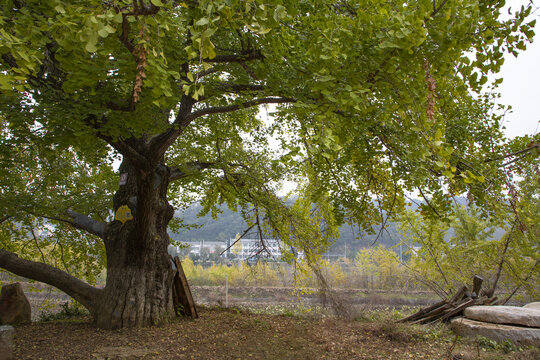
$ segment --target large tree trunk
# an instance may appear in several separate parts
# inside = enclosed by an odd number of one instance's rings
[[[167,226],[175,211],[167,200],[167,191],[170,175],[170,169],[163,165],[136,167],[125,159],[119,171],[129,173],[126,185],[121,185],[114,197],[113,205],[116,212],[121,206],[128,206],[132,213],[132,219],[125,222],[114,220],[106,226],[90,218],[71,211],[72,221],[63,220],[103,238],[105,244],[107,257],[107,281],[104,289],[99,289],[91,286],[65,272],[46,264],[22,259],[15,254],[0,248],[0,267],[19,275],[47,283],[60,289],[78,301],[88,309],[99,327],[106,329],[130,327],[139,327],[155,325],[174,315],[172,288],[174,273],[167,249],[169,241]]]
[[[155,325],[174,315],[172,296],[172,282],[174,274],[167,250],[169,239],[167,232],[167,225],[175,212],[166,199],[169,174],[169,169],[161,164],[152,170],[136,168],[125,159],[120,168],[121,173],[128,173],[127,183],[121,186],[114,198],[114,210],[126,204],[132,212],[133,219],[123,223],[116,220],[107,225],[104,238],[107,257],[107,283],[97,302],[95,319],[98,327],[110,329],[128,327],[138,327]]]

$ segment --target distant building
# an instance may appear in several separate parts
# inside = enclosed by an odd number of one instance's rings
[[[209,254],[214,254],[219,253],[221,257],[233,257],[242,261],[253,258],[259,258],[277,261],[281,260],[282,252],[282,247],[286,245],[275,239],[264,239],[264,246],[259,239],[241,239],[236,243],[236,239],[232,238],[227,241],[206,241],[202,240],[198,242],[187,242],[189,255],[196,256],[202,256],[204,253]],[[177,246],[169,245],[168,253],[173,256],[180,255],[181,249]],[[292,251],[297,258],[303,258],[303,253],[292,249]]]
[[[228,253],[232,253],[238,259],[243,261],[254,258],[259,258],[277,261],[281,261],[282,251],[287,245],[276,239],[265,239],[264,244],[258,239],[244,239],[244,238],[235,243],[236,239],[229,239],[230,244],[236,244],[232,246],[228,245]],[[298,259],[303,258],[303,252],[298,252],[293,248],[289,248]]]
[[[189,253],[195,255],[201,255],[205,251],[210,254],[214,254],[218,252],[220,253],[224,251],[227,247],[227,243],[223,241],[205,241],[203,240],[199,242],[189,242],[190,247],[189,248]],[[221,257],[225,257],[224,253]]]
[[[227,247],[227,242],[223,241],[206,241],[202,240],[198,242],[187,242],[189,255],[196,255],[200,256],[204,253],[211,254],[220,253],[224,251]],[[168,250],[169,254],[173,256],[179,256],[182,252],[180,247],[178,246],[169,245]],[[223,253],[222,257],[226,257]]]

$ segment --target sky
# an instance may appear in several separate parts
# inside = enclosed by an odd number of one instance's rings
[[[538,134],[540,130],[540,13],[540,8],[531,16],[531,20],[536,19],[537,23],[535,27],[535,41],[528,45],[526,52],[521,52],[517,58],[512,55],[505,55],[505,62],[498,76],[504,79],[498,90],[501,95],[499,103],[512,106],[512,113],[507,113],[505,117],[506,135],[511,138],[528,134]],[[511,8],[517,10],[522,4],[526,4],[530,1],[518,0],[506,1]],[[540,1],[536,0],[535,5],[540,7]]]

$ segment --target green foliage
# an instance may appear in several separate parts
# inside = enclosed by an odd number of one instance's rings
[[[530,238],[535,235],[536,220],[529,216],[524,216],[530,221],[522,222],[515,220],[509,224],[506,219],[521,218],[521,213],[512,211],[510,204],[506,204],[507,217],[502,218],[505,223],[498,222],[496,217],[489,221],[482,217],[479,209],[473,207],[469,208],[458,206],[453,217],[448,221],[433,218],[425,219],[415,212],[405,213],[400,219],[400,229],[403,235],[403,245],[408,247],[407,253],[411,255],[410,266],[414,273],[432,286],[434,290],[441,294],[454,292],[463,284],[470,284],[473,275],[480,275],[485,279],[484,286],[487,290],[495,285],[495,290],[499,289],[504,293],[510,293],[514,287],[522,288],[529,298],[538,297],[537,280],[539,275],[537,266],[539,253],[537,238]],[[520,202],[529,212],[531,204],[537,204],[537,188],[526,198],[520,198]],[[506,228],[505,234],[499,239],[491,237],[494,225]],[[528,189],[526,185],[521,189]]]
[[[507,339],[503,341],[499,342],[486,338],[482,336],[477,336],[477,342],[480,347],[487,350],[494,350],[501,351],[507,354],[511,352],[521,351],[522,349],[514,344],[514,343]]]
[[[60,312],[50,312],[44,311],[40,313],[39,317],[39,321],[43,322],[63,320],[71,320],[78,319],[82,317],[87,317],[89,314],[87,310],[75,301],[62,303]]]

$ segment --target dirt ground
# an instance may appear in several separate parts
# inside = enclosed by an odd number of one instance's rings
[[[230,359],[454,359],[540,359],[540,353],[536,350],[506,354],[500,350],[487,350],[470,341],[455,341],[452,335],[440,329],[430,329],[393,324],[388,322],[370,322],[354,320],[345,320],[332,317],[314,318],[300,318],[292,316],[256,314],[244,312],[236,309],[202,308],[198,320],[176,319],[160,327],[106,331],[98,329],[86,319],[77,319],[68,321],[38,322],[16,327],[14,341],[14,354],[16,359]]]

